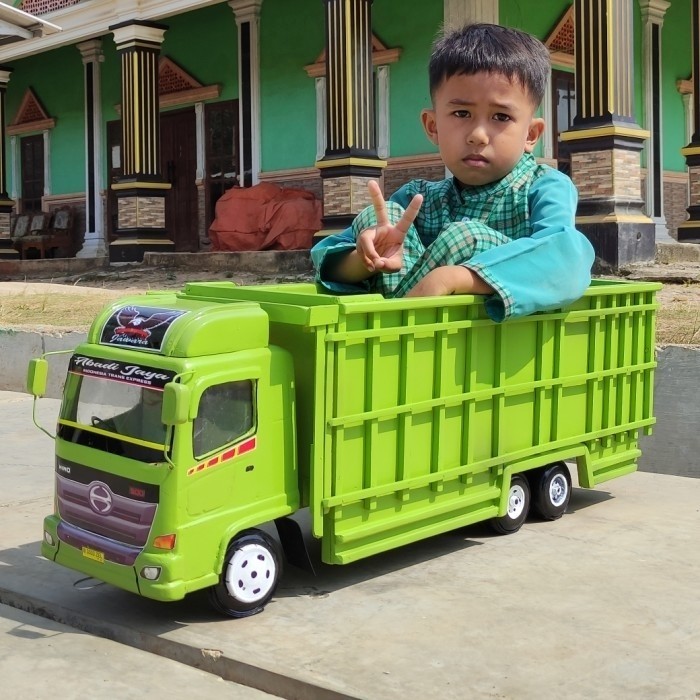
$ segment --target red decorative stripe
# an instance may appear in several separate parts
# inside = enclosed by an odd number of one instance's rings
[[[256,438],[251,438],[251,439],[241,444],[238,449],[238,454],[243,454],[252,450],[256,447]]]
[[[187,474],[188,476],[217,465],[245,453],[255,449],[257,441],[255,436],[236,447],[231,448],[225,452],[212,458],[206,462],[200,464],[187,470]]]

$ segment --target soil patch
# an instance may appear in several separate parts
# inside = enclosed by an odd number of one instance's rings
[[[87,330],[98,311],[111,300],[130,294],[139,294],[149,290],[169,290],[182,288],[187,281],[229,280],[241,285],[311,281],[309,274],[264,275],[215,271],[203,271],[160,269],[140,265],[122,269],[102,271],[67,278],[50,278],[28,282],[0,282],[0,327],[30,329]],[[660,306],[657,324],[657,343],[662,344],[700,344],[700,283],[691,276],[666,278],[657,296]],[[649,274],[646,278],[657,279],[661,277]],[[698,275],[697,266],[693,274]],[[642,277],[636,274],[630,278]]]

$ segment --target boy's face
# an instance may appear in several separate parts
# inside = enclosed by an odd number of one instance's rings
[[[535,107],[529,94],[523,86],[498,73],[479,73],[471,75],[455,75],[448,78],[438,87],[433,96],[433,109],[423,111],[421,117],[424,128],[430,140],[439,147],[442,160],[453,175],[464,185],[481,185],[495,182],[508,174],[525,152],[532,152],[544,128],[544,120],[534,117]]]

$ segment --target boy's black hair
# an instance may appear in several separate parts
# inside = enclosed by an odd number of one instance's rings
[[[517,80],[529,93],[536,107],[542,102],[551,66],[548,49],[536,38],[520,30],[492,24],[476,23],[446,33],[434,42],[429,67],[430,94],[434,94],[443,81],[455,75],[471,75],[482,72],[500,74],[512,81]]]

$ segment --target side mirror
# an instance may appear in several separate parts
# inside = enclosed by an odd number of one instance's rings
[[[26,386],[28,393],[36,397],[40,397],[46,395],[48,372],[48,361],[44,358],[34,358],[29,362]]]
[[[172,426],[187,422],[189,418],[189,411],[191,400],[191,393],[190,388],[181,384],[172,382],[164,386],[163,395],[162,421],[165,425]]]

